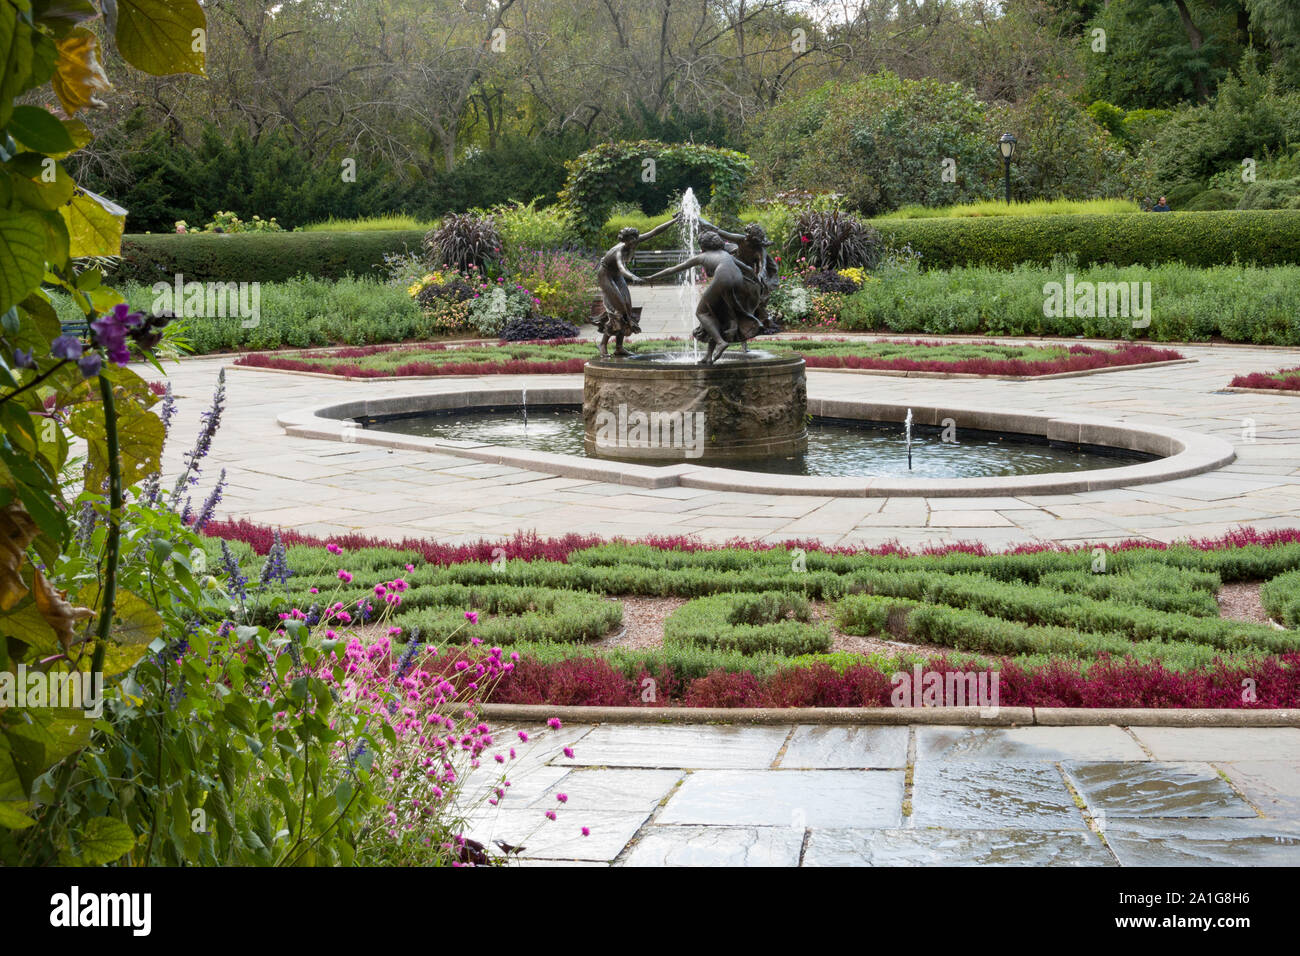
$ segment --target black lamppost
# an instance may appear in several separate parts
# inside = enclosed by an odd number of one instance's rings
[[[1017,141],[1014,135],[1010,133],[1004,133],[997,142],[1004,164],[1005,199],[1007,204],[1011,204],[1011,160],[1015,151]]]

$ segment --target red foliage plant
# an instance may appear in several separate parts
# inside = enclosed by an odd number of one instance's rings
[[[1300,391],[1300,367],[1268,373],[1252,373],[1234,377],[1230,383],[1230,387],[1241,388],[1295,391]]]

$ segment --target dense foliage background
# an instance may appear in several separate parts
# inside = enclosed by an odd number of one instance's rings
[[[869,215],[910,203],[939,205],[1000,196],[1002,167],[992,141],[1007,129],[1021,139],[1012,182],[1018,198],[1153,197],[1180,188],[1178,209],[1211,190],[1196,208],[1236,208],[1253,184],[1242,177],[1242,160],[1254,159],[1259,181],[1290,181],[1300,175],[1294,156],[1300,118],[1300,8],[1290,0],[916,0],[845,5],[824,0],[508,0],[493,4],[402,0],[376,5],[214,0],[208,4],[207,76],[152,76],[132,71],[111,51],[105,65],[116,89],[88,120],[97,140],[70,161],[80,181],[130,209],[129,232],[173,231],[175,221],[204,222],[221,210],[278,219],[284,226],[402,211],[422,219],[510,201],[553,203],[566,180],[565,164],[599,142],[648,140],[742,149],[756,161],[751,199],[773,188],[833,190]],[[644,180],[632,178],[622,199],[656,213]],[[1300,195],[1292,182],[1251,200],[1279,208]]]

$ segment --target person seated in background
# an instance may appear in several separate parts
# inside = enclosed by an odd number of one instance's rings
[[[1152,212],[1167,212],[1171,211],[1165,196],[1161,196],[1157,204],[1153,205]]]

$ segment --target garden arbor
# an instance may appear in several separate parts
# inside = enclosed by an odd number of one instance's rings
[[[668,144],[656,141],[625,141],[601,144],[567,163],[569,177],[559,197],[584,239],[593,239],[607,220],[615,201],[637,201],[648,213],[664,209],[672,197],[688,187],[709,186],[708,205],[710,214],[723,225],[733,225],[741,205],[744,188],[754,165],[748,155],[728,149],[688,143]]]

